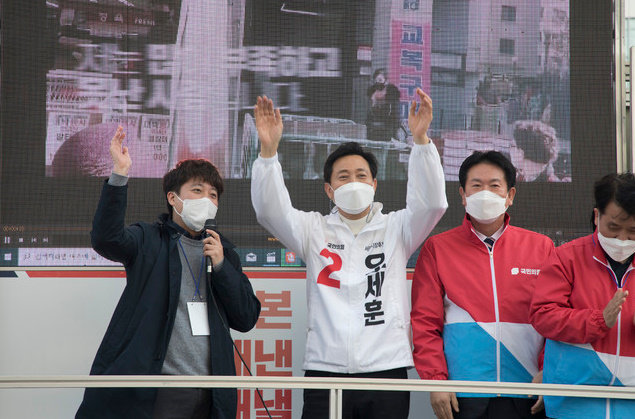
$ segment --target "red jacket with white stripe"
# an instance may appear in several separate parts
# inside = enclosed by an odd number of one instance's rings
[[[544,340],[529,323],[529,305],[538,273],[554,249],[552,241],[544,235],[509,225],[509,216],[505,214],[505,229],[490,251],[474,232],[467,214],[461,226],[429,238],[422,248],[415,270],[412,292],[412,309],[411,318],[413,330],[415,367],[422,379],[448,379],[491,381],[529,381],[542,368],[539,361]]]
[[[594,234],[577,239],[558,247],[539,275],[531,307],[531,321],[535,328],[547,338],[543,383],[635,386],[635,270],[632,263],[621,279],[617,279],[598,241],[597,230]],[[610,418],[631,417],[635,409],[635,400],[544,397],[548,416],[563,418]],[[607,326],[602,313],[604,309],[619,287],[630,292],[612,329]]]
[[[620,353],[626,356],[635,357],[635,327],[633,323],[635,312],[635,274],[632,263],[622,279],[621,286],[630,293],[623,306],[618,325],[610,329],[606,325],[603,315],[603,310],[618,289],[615,276],[599,243],[596,233],[559,246],[549,263],[541,273],[532,303],[532,321],[537,330],[547,338],[568,343],[590,343],[596,351],[609,354],[618,354],[618,326],[621,326],[620,341]]]

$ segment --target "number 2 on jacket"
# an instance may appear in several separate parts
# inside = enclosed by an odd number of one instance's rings
[[[324,267],[319,274],[317,279],[317,283],[320,284],[340,289],[340,281],[335,279],[329,278],[331,274],[340,270],[342,266],[342,261],[339,255],[335,253],[331,252],[324,248],[320,253],[320,255],[328,259],[332,259],[332,263]]]

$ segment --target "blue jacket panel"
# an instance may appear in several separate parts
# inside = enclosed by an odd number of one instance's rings
[[[589,345],[576,345],[547,339],[545,349],[543,382],[561,384],[616,386],[623,386],[619,379],[615,377],[605,363]],[[545,405],[547,417],[570,419],[587,418],[591,419],[608,418],[631,418],[635,413],[635,400],[563,397],[553,396],[545,396]],[[585,368],[580,368],[581,364]]]
[[[462,323],[446,324],[443,334],[444,344],[444,349],[450,380],[478,381],[488,381],[493,382],[497,381],[496,341],[492,335],[483,329],[479,323]],[[518,360],[502,341],[500,347],[500,380],[504,382],[531,382],[533,376]],[[458,393],[457,397],[492,397],[492,394],[482,393]],[[526,398],[527,396],[506,394],[505,397],[515,397]],[[474,354],[479,354],[478,363],[474,359]]]

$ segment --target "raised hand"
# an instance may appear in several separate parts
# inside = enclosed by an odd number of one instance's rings
[[[120,175],[127,176],[132,163],[127,146],[123,146],[123,141],[125,137],[125,133],[122,126],[118,126],[117,130],[110,143],[110,153],[114,164],[113,168],[113,172]]]
[[[433,110],[431,98],[419,88],[417,88],[416,93],[419,97],[421,102],[418,110],[416,112],[416,102],[414,99],[411,103],[409,111],[408,122],[409,128],[413,136],[413,139],[416,144],[427,144],[430,140],[427,134],[427,132],[433,117]]]
[[[272,157],[277,153],[278,145],[282,135],[283,125],[279,108],[274,110],[273,101],[265,96],[262,97],[258,96],[254,111],[257,131],[261,147],[261,156],[267,158]]]
[[[616,324],[618,316],[622,309],[622,306],[626,300],[627,295],[628,297],[628,292],[621,289],[618,289],[603,311],[603,314],[606,325],[611,328]]]

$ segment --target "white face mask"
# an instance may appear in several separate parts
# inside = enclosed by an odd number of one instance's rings
[[[206,220],[215,218],[218,208],[209,198],[189,199],[182,200],[176,193],[175,195],[183,204],[182,213],[178,212],[174,206],[174,210],[181,218],[186,226],[192,230],[198,232],[203,230]]]
[[[507,207],[506,202],[506,197],[502,197],[488,190],[483,190],[466,197],[466,212],[474,219],[480,223],[485,224],[491,224],[501,215],[506,212]]]
[[[350,182],[343,185],[334,190],[334,201],[337,207],[348,214],[358,214],[369,208],[373,201],[375,192],[373,187],[369,184],[361,182]]]
[[[601,246],[610,258],[620,263],[628,259],[635,251],[635,240],[622,240],[615,238],[608,238],[604,236],[600,233],[598,228],[598,238]]]

